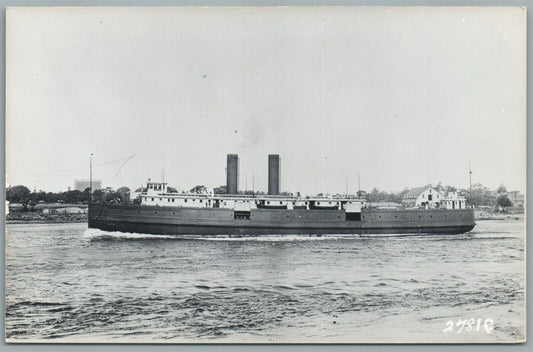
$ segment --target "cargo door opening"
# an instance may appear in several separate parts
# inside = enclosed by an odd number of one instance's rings
[[[346,221],[361,221],[361,213],[345,213]]]
[[[250,220],[250,211],[234,211],[234,220]]]

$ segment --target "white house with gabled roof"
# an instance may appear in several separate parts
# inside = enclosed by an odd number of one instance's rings
[[[406,206],[413,207],[428,207],[432,208],[439,207],[443,198],[443,194],[431,186],[426,186],[424,187],[414,188],[405,194],[402,200],[402,204]]]

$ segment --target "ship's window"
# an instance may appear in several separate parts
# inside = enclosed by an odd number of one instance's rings
[[[160,201],[163,201],[162,197],[161,199],[160,197]]]
[[[176,201],[174,200],[176,199],[172,199],[172,202]]]
[[[282,204],[282,201],[280,201],[279,204]]]
[[[170,202],[170,199],[167,199],[167,202]]]
[[[225,205],[226,205],[226,202],[222,203]]]
[[[184,202],[187,202],[187,199],[184,199]]]
[[[267,204],[270,204],[270,201],[267,201]]]
[[[200,200],[200,203],[204,202],[202,201],[204,200]]]
[[[320,205],[320,202],[317,202],[317,205]]]
[[[153,201],[154,201],[154,198],[150,199]]]
[[[157,211],[155,211],[154,214],[157,214]]]
[[[175,215],[175,212],[171,213],[174,215]]]

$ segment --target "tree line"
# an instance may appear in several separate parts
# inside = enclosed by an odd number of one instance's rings
[[[57,192],[31,191],[28,187],[21,185],[8,187],[6,190],[6,200],[13,203],[22,203],[25,207],[34,205],[40,202],[49,203],[67,203],[71,204],[88,203],[90,198],[90,191],[88,187],[84,191],[74,190],[70,190],[62,192]],[[471,190],[459,190],[452,186],[442,186],[440,183],[432,188],[434,188],[444,193],[451,192],[457,192],[461,195],[465,196],[468,204],[479,206],[495,206],[508,207],[513,206],[512,201],[508,197],[506,188],[502,184],[495,192],[478,183],[473,185]],[[381,191],[374,187],[370,192],[359,191],[358,195],[365,198],[368,202],[388,202],[401,203],[403,198],[409,191],[407,188],[399,192],[389,192]],[[124,186],[114,190],[104,190],[98,189],[93,191],[92,201],[97,202],[122,202],[129,198],[130,188]],[[208,189],[202,185],[197,185],[190,190],[191,193],[205,193]],[[213,189],[214,194],[227,194],[226,186],[222,185]],[[246,190],[244,191],[239,191],[239,194],[250,195],[262,195],[266,192]],[[170,193],[177,193],[177,189],[169,186],[166,190]],[[281,195],[291,196],[294,194],[287,192],[282,192]],[[145,191],[145,189],[139,188],[135,192]]]
[[[24,207],[33,206],[40,202],[47,203],[56,203],[79,204],[88,203],[90,199],[90,189],[86,188],[84,191],[76,190],[71,190],[60,192],[30,191],[28,187],[21,185],[8,187],[6,190],[6,200],[13,203],[21,203]],[[98,189],[93,191],[92,200],[97,202],[108,201],[115,199],[124,200],[130,191],[129,187],[119,187],[116,191],[110,190],[112,191]]]

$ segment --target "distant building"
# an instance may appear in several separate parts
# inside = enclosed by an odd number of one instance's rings
[[[443,196],[439,191],[430,186],[421,187],[412,189],[403,196],[402,203],[403,205],[411,207],[439,207]]]
[[[449,192],[442,198],[441,202],[441,206],[444,208],[449,209],[465,209],[466,207],[466,199],[465,197],[460,195],[456,192]]]
[[[508,192],[508,196],[511,201],[512,202],[514,207],[516,207],[520,208],[524,206],[524,195],[522,194],[518,191],[510,191],[512,192]]]
[[[74,183],[74,190],[78,190],[83,192],[85,189],[90,188],[90,180],[84,180],[75,180]],[[93,191],[102,188],[102,181],[100,180],[93,180],[92,183],[92,187]]]

